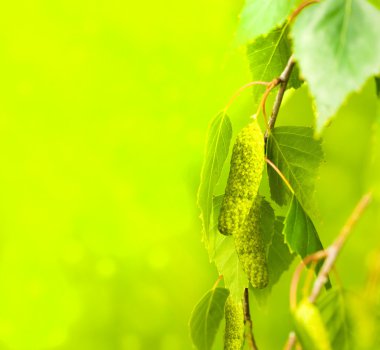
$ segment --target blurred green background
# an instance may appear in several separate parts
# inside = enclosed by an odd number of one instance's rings
[[[233,45],[238,16],[243,1],[229,0],[144,2],[113,0],[57,0],[25,1],[2,2],[0,17],[0,233],[0,349],[115,350],[161,349],[166,350],[192,349],[188,334],[188,321],[192,308],[218,277],[216,269],[211,265],[200,240],[201,230],[196,203],[196,195],[207,127],[211,117],[224,106],[233,92],[250,79],[244,54]],[[363,192],[371,140],[369,136],[376,109],[374,85],[371,80],[362,91],[351,98],[325,133],[326,162],[323,166],[316,194],[319,211],[319,229],[323,242],[330,243]],[[338,263],[338,269],[345,286],[361,289],[366,277],[366,255],[379,244],[374,228],[379,227],[377,212],[368,212],[351,238]],[[288,311],[289,272],[274,290],[272,300],[264,310],[252,305],[257,342],[265,349],[281,348],[290,329]],[[305,86],[287,100],[279,118],[279,124],[313,125],[310,100]],[[231,116],[235,126],[245,124],[252,113],[248,91],[231,108]]]

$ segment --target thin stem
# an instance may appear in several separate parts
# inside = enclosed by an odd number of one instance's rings
[[[319,0],[311,0],[300,4],[299,7],[294,10],[290,15],[288,19],[288,21],[289,23],[295,19],[303,9],[310,5],[317,3],[319,3]]]
[[[259,115],[261,110],[262,110],[265,124],[266,130],[268,129],[269,125],[269,123],[266,115],[266,111],[265,107],[267,98],[272,89],[275,87],[274,82],[271,82],[267,87],[260,101],[256,114],[255,114],[257,118]]]
[[[312,261],[310,265],[311,265],[307,272],[306,276],[302,290],[302,296],[305,298],[309,295],[311,286],[313,282],[315,270],[317,263],[317,261]]]
[[[287,186],[291,193],[294,195],[295,191],[294,190],[291,186],[289,182],[283,174],[273,162],[267,158],[265,158],[266,163],[270,165],[276,172]]]
[[[274,128],[281,105],[286,88],[292,71],[295,64],[293,55],[291,55],[283,71],[277,80],[280,87],[275,100],[272,111],[270,120],[269,121],[268,128],[265,133],[264,139],[266,143],[269,136],[271,130]]]
[[[219,275],[218,279],[217,279],[212,288],[213,290],[216,289],[219,283],[223,278],[223,275]]]
[[[364,195],[353,211],[337,238],[329,249],[328,255],[319,273],[315,282],[309,299],[311,302],[315,302],[322,288],[328,279],[328,275],[334,264],[344,244],[352,231],[353,228],[369,204],[372,197],[371,193],[367,193],[369,194]]]
[[[244,321],[246,325],[247,335],[249,345],[252,350],[258,350],[253,333],[252,320],[251,321],[249,302],[249,293],[248,288],[245,288],[244,293],[243,303],[244,317]]]
[[[230,99],[225,108],[224,109],[225,114],[227,111],[236,99],[238,97],[239,97],[242,92],[248,88],[255,85],[260,85],[267,86],[271,83],[270,82],[258,81],[253,81],[244,85],[238,89]]]
[[[294,331],[290,332],[288,340],[288,341],[285,345],[284,350],[289,350],[293,349],[293,348],[296,343],[296,339],[297,341],[296,335]]]
[[[290,293],[290,306],[292,310],[295,309],[297,302],[297,293],[298,285],[303,269],[310,263],[314,261],[318,261],[326,257],[327,256],[327,252],[325,250],[321,250],[314,253],[308,256],[300,262],[295,271],[291,282]]]

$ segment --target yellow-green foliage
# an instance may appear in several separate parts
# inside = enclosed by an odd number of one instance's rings
[[[253,201],[257,194],[261,181],[264,164],[264,146],[263,135],[256,119],[247,126],[243,128],[237,136],[233,149],[229,176],[219,218],[219,231],[226,235],[234,234],[242,225],[250,210]]]
[[[298,305],[295,311],[294,316],[295,324],[298,338],[303,346],[308,349],[323,350],[331,350],[331,347],[327,331],[322,319],[319,311],[317,307],[313,304],[305,297]]]
[[[224,343],[224,350],[240,350],[242,346],[243,342],[244,332],[244,322],[243,307],[241,302],[235,302],[231,296],[229,296],[226,301],[225,306],[225,319],[226,321]]]
[[[246,273],[250,282],[254,288],[265,288],[268,283],[268,272],[266,256],[266,251],[260,223],[261,206],[262,196],[257,196],[241,229],[234,234],[236,251],[243,269]]]

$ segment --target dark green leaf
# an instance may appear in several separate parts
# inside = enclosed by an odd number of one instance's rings
[[[264,1],[260,0],[246,0],[240,16],[240,21],[238,29],[237,38],[238,43],[243,45],[261,35],[266,34],[275,27],[281,25],[287,17],[300,1],[298,0],[268,0]]]
[[[285,126],[279,127],[273,129],[268,140],[267,147],[267,156],[279,169],[290,183],[296,194],[298,199],[307,210],[313,210],[312,200],[314,191],[314,185],[320,163],[323,159],[323,154],[320,140],[316,140],[313,136],[313,129],[306,127]],[[283,181],[270,165],[267,166],[272,199],[280,205],[286,204],[288,197],[288,190]]]
[[[368,175],[369,185],[373,192],[374,204],[380,209],[380,176],[379,178],[380,170],[380,99],[379,101],[377,111],[377,117],[374,123],[372,131],[371,158]]]
[[[303,10],[297,19],[293,29],[294,47],[294,54],[300,66],[302,74],[308,83],[317,107],[317,125],[319,131],[326,124],[330,117],[334,115],[349,94],[360,89],[368,78],[380,72],[380,11],[364,0],[327,0]]]
[[[320,311],[323,320],[328,331],[331,344],[333,349],[347,350],[350,349],[351,337],[350,338],[351,331],[349,318],[345,300],[341,290],[336,288],[328,290],[317,302],[316,305]]]
[[[253,289],[253,294],[259,303],[262,304],[265,302],[271,291],[273,287],[279,280],[281,276],[290,266],[295,256],[296,255],[291,253],[287,244],[285,243],[283,233],[283,217],[277,217],[275,222],[274,229],[274,233],[272,241],[269,247],[268,257],[267,259],[268,265],[269,283],[267,288],[261,290],[257,289]]]
[[[282,73],[291,55],[291,46],[290,41],[288,38],[288,29],[286,25],[284,26],[273,30],[268,35],[257,37],[247,48],[247,54],[253,81],[271,81]],[[253,87],[253,108],[257,107],[262,95],[265,90],[263,86],[257,85]],[[295,67],[292,73],[287,86],[288,87],[298,88],[301,84],[298,77],[298,69]]]
[[[211,122],[207,138],[206,147],[199,188],[198,193],[198,205],[201,211],[201,217],[203,224],[203,240],[207,248],[209,243],[210,223],[212,213],[213,199],[213,193],[222,171],[223,166],[228,155],[232,132],[232,126],[229,117],[224,112],[220,112]]]
[[[376,93],[378,98],[380,98],[380,77],[378,76],[375,77]]]
[[[292,252],[295,252],[303,258],[315,252],[323,249],[323,247],[313,223],[295,196],[293,196],[284,224],[284,232],[285,240],[288,244]]]
[[[207,350],[211,349],[221,321],[224,316],[224,306],[229,293],[228,289],[222,288],[216,288],[209,291],[199,302],[195,307],[191,315],[190,322],[189,321],[191,339],[193,343],[198,350]]]
[[[267,255],[269,254],[270,246],[271,246],[274,235],[275,221],[275,216],[274,211],[272,207],[268,201],[266,201],[264,197],[263,197],[261,201],[260,216],[260,227],[261,233],[263,237]]]

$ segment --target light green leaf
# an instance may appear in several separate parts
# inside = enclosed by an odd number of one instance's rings
[[[216,244],[216,249],[214,259],[216,265],[218,270],[219,274],[223,275],[225,287],[229,289],[231,294],[231,297],[237,302],[241,300],[243,296],[244,289],[248,287],[248,280],[246,275],[242,268],[236,252],[234,240],[233,236],[226,236],[219,234]]]
[[[221,321],[224,316],[224,306],[229,293],[228,289],[222,288],[215,288],[206,293],[195,307],[191,315],[189,324],[190,330],[190,335],[193,343],[198,350],[207,350],[211,349]]]
[[[264,304],[266,301],[273,287],[279,280],[281,276],[290,266],[295,256],[295,255],[290,252],[288,245],[284,242],[283,230],[284,224],[283,226],[284,217],[277,217],[275,222],[274,229],[274,233],[272,241],[270,245],[267,257],[268,269],[269,281],[268,286],[264,289],[252,289],[254,295],[259,304]]]
[[[329,338],[333,349],[347,350],[353,347],[350,347],[351,339],[351,327],[347,308],[343,293],[340,289],[333,288],[328,291],[317,301],[316,305],[320,311],[321,315],[329,334]]]
[[[287,17],[300,1],[298,0],[268,0],[264,1],[260,0],[246,0],[240,16],[240,21],[237,34],[237,43],[243,45],[259,36],[259,35],[266,34],[275,27],[280,25],[285,21]]]
[[[233,236],[226,236],[219,233],[217,224],[221,205],[224,196],[221,195],[214,198],[212,235],[215,249],[211,254],[218,270],[219,274],[223,276],[225,286],[230,290],[231,297],[237,302],[242,299],[244,289],[248,287],[248,279],[242,268],[236,252],[234,240]]]
[[[267,156],[278,168],[289,182],[299,200],[308,211],[313,209],[312,198],[313,200],[315,178],[317,177],[319,166],[323,158],[323,154],[320,140],[316,140],[313,136],[314,133],[312,128],[291,126],[273,128],[269,137],[267,145]],[[269,164],[267,168],[272,199],[280,205],[286,204],[288,199],[288,189],[282,180]]]
[[[229,117],[223,112],[221,112],[213,119],[210,125],[207,139],[204,160],[201,175],[201,179],[198,194],[198,205],[201,211],[201,217],[203,225],[203,240],[207,248],[209,243],[210,223],[212,213],[213,197],[213,193],[222,171],[223,166],[228,155],[232,134],[232,126]]]
[[[315,252],[324,249],[318,235],[318,234],[312,221],[303,208],[295,196],[293,196],[284,224],[284,232],[285,240],[289,246],[292,252],[295,252],[303,258]]]
[[[308,83],[317,107],[317,125],[319,131],[336,112],[350,93],[359,90],[368,78],[380,72],[380,11],[364,0],[327,0],[303,10],[297,19],[293,29],[294,53],[300,67],[302,74]]]
[[[286,24],[280,28],[276,28],[267,35],[259,37],[247,46],[247,55],[252,76],[252,81],[271,81],[282,73],[291,55],[291,44],[288,38],[288,29]],[[265,87],[257,85],[253,87],[253,108],[257,107],[265,90]],[[289,88],[298,88],[301,84],[301,83],[298,77],[298,69],[296,66],[292,73],[287,86]]]

